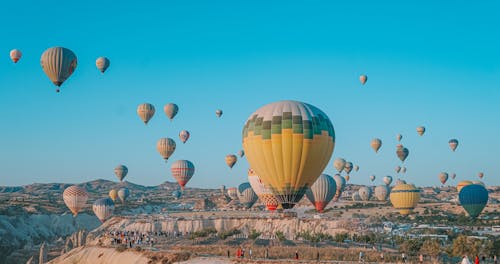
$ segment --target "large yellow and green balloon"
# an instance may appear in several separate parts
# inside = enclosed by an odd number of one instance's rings
[[[333,126],[327,115],[313,105],[296,101],[280,101],[263,106],[250,115],[243,128],[243,146],[247,159],[251,166],[261,178],[264,183],[269,186],[280,202],[284,209],[292,208],[303,196],[305,192],[316,180],[326,167],[333,152],[335,143],[335,135]]]

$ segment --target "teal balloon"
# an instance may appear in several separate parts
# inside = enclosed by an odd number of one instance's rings
[[[459,194],[459,201],[461,205],[472,218],[475,218],[480,215],[486,205],[488,201],[488,192],[484,186],[477,184],[472,184],[466,186],[462,188]]]

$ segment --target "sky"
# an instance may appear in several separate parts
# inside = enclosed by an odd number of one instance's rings
[[[439,172],[457,173],[456,180],[449,180],[447,184],[455,185],[459,180],[478,179],[477,172],[485,172],[484,182],[489,185],[500,185],[499,135],[500,129],[500,36],[498,32],[500,3],[496,1],[389,1],[313,1],[157,1],[149,4],[144,1],[39,1],[5,1],[0,9],[0,113],[0,186],[55,182],[78,183],[99,178],[116,181],[113,170],[116,165],[125,164],[130,170],[125,180],[142,185],[154,185],[173,180],[169,166],[176,159],[189,159],[195,164],[196,173],[187,186],[215,188],[223,184],[230,188],[246,181],[249,164],[243,157],[230,171],[223,157],[241,150],[241,132],[246,119],[261,106],[278,100],[298,100],[317,106],[330,117],[336,133],[336,147],[325,172],[334,175],[333,159],[342,157],[360,166],[360,171],[351,173],[351,184],[379,184],[385,175],[402,178],[421,186],[437,186]],[[54,46],[63,46],[75,52],[79,60],[75,72],[62,86],[59,95],[40,67],[40,57],[44,50]],[[177,141],[177,149],[166,165],[156,150],[156,142],[163,137],[170,137]],[[402,142],[410,151],[405,175],[396,175],[394,167],[401,164],[395,153],[398,133],[403,135]],[[158,111],[146,127],[136,114],[137,106],[145,102],[153,104]],[[163,104],[175,102],[181,108],[174,120],[170,122],[163,112]],[[107,56],[112,64],[104,75],[94,67],[98,56]],[[19,48],[24,56],[16,65],[10,61],[9,50]],[[378,137],[384,142],[378,154],[371,149],[370,140]],[[185,145],[180,142],[177,134],[183,129],[190,131],[191,137]],[[455,137],[460,143],[455,153],[450,150],[447,141]],[[423,137],[417,136],[416,127],[422,125],[428,129]],[[359,81],[360,74],[368,75],[368,82],[363,87]],[[215,116],[216,108],[225,111],[221,119]],[[368,181],[371,174],[378,176],[374,183]]]

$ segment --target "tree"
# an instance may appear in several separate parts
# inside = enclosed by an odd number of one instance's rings
[[[467,236],[461,235],[460,235],[453,241],[452,250],[452,254],[455,256],[471,255],[471,249],[469,244],[467,240]]]
[[[400,250],[401,252],[405,252],[409,255],[415,255],[419,252],[421,247],[422,247],[422,240],[418,239],[411,239],[403,242],[400,246]]]
[[[434,259],[442,252],[441,245],[440,241],[436,239],[428,239],[424,241],[421,248],[420,247],[420,252],[425,255],[428,255],[432,257],[432,259]]]

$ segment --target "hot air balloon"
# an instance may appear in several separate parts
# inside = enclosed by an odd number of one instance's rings
[[[236,200],[238,197],[237,192],[237,188],[235,187],[231,187],[227,189],[228,196],[233,200]]]
[[[368,78],[367,75],[360,75],[359,79],[362,85],[364,85],[367,81]]]
[[[338,200],[341,196],[345,188],[346,184],[346,180],[340,174],[336,174],[333,178],[335,180],[336,184],[336,192],[333,199],[334,202]]]
[[[335,180],[330,176],[326,174],[321,174],[311,187],[306,191],[306,196],[316,209],[318,212],[322,213],[328,204],[334,197],[337,189]]]
[[[146,126],[147,124],[152,117],[153,117],[155,113],[155,109],[153,105],[148,103],[142,103],[144,104],[140,104],[137,109],[137,113]]]
[[[397,155],[399,159],[403,162],[404,162],[406,158],[407,158],[409,154],[409,150],[407,148],[403,147],[402,148],[398,148],[396,152]]]
[[[362,201],[361,197],[359,193],[359,191],[358,193],[357,191],[353,193],[352,196],[352,200],[355,201]]]
[[[397,179],[395,183],[395,185],[406,184],[406,181],[402,179]]]
[[[480,215],[486,205],[488,201],[488,192],[484,186],[476,184],[472,184],[463,187],[459,193],[459,201],[461,205],[472,218],[475,218]]]
[[[481,180],[484,176],[484,173],[483,172],[480,172],[479,171],[478,176]]]
[[[380,186],[376,186],[374,191],[376,199],[380,201],[386,201],[390,192],[390,190],[388,186],[386,185],[378,185]]]
[[[182,196],[182,192],[180,190],[176,190],[172,192],[172,196],[175,197],[173,198],[177,200],[178,199]]]
[[[250,116],[243,129],[243,147],[249,163],[266,185],[270,187],[275,195],[281,203],[284,209],[292,208],[303,196],[308,187],[311,186],[325,168],[333,152],[335,139],[334,128],[327,115],[317,108],[309,104],[295,101],[280,101],[263,106]]]
[[[101,73],[104,73],[106,71],[110,64],[110,60],[108,58],[104,57],[98,57],[96,61],[96,66]]]
[[[19,61],[22,56],[22,55],[21,51],[17,49],[14,49],[10,51],[10,57],[13,62],[16,63]]]
[[[448,179],[448,173],[444,172],[441,172],[439,175],[439,179],[442,184],[444,185]]]
[[[450,139],[449,142],[448,141],[450,147],[452,151],[455,151],[459,143],[457,139]]]
[[[174,140],[170,138],[161,138],[157,143],[157,150],[163,158],[166,162],[167,161],[169,157],[173,154],[176,148],[176,144]]]
[[[372,175],[369,177],[372,182],[376,179],[376,176],[374,175]]]
[[[119,189],[117,194],[120,199],[122,203],[125,203],[126,200],[130,194],[130,193],[129,189],[124,187]]]
[[[167,117],[171,120],[175,117],[178,112],[179,109],[177,105],[173,103],[169,103],[164,106],[164,111]]]
[[[222,110],[218,109],[217,109],[215,113],[216,113],[216,116],[220,118],[222,116],[223,112]]]
[[[356,165],[355,164],[354,169],[356,172],[359,171],[359,167],[360,166]]]
[[[451,176],[452,179],[455,179],[456,177],[456,173],[452,173]]]
[[[276,209],[279,204],[279,202],[272,192],[271,189],[267,188],[256,173],[251,169],[249,169],[248,172],[248,179],[251,186],[254,191],[261,201],[263,203],[264,203],[269,211],[272,211],[277,210]]]
[[[353,167],[353,163],[351,162],[346,162],[344,169],[344,171],[348,174],[352,171]]]
[[[179,136],[180,140],[184,143],[189,139],[190,135],[190,133],[186,130],[182,130],[179,134]]]
[[[85,205],[88,199],[88,195],[86,191],[82,188],[74,185],[66,188],[63,193],[63,199],[66,205],[70,210],[73,214],[74,217],[76,217],[78,213]]]
[[[456,189],[457,187],[457,192],[460,193],[461,189],[466,186],[469,185],[473,184],[472,181],[467,180],[463,180],[465,181],[462,181],[458,183]]]
[[[417,205],[420,199],[420,191],[414,186],[410,184],[398,184],[393,187],[390,193],[390,200],[392,204],[395,209],[399,210],[400,214],[405,215],[409,215]]]
[[[343,178],[346,180],[347,183],[349,181],[350,177],[351,176],[347,175]]]
[[[403,173],[406,173],[407,170],[406,167],[402,167],[401,172],[401,173],[405,174]]]
[[[181,188],[184,189],[187,182],[191,179],[194,174],[195,170],[193,163],[187,160],[178,160],[171,164],[171,171],[172,175],[177,181]]]
[[[390,185],[391,184],[393,179],[392,178],[391,176],[386,176],[383,178],[383,182],[387,185]]]
[[[343,171],[345,167],[346,163],[346,160],[342,158],[338,158],[334,160],[334,166],[335,168],[339,173]]]
[[[396,166],[395,168],[395,172],[398,173],[401,171],[401,167],[400,166]]]
[[[425,129],[426,130],[424,126],[418,126],[416,130],[419,135],[421,136],[425,133]]]
[[[77,66],[77,58],[75,54],[70,50],[66,48],[62,47],[53,47],[44,51],[41,57],[41,66],[45,73],[48,77],[56,86],[60,87],[66,79],[67,80],[72,74]],[[56,89],[56,92],[59,92],[59,89]]]
[[[363,201],[369,201],[372,195],[372,192],[370,188],[366,186],[362,186],[358,191],[359,195]]]
[[[481,185],[484,187],[485,187],[487,186],[483,183],[485,182],[479,181],[472,181],[471,180],[472,184],[476,184]]]
[[[114,172],[117,178],[121,181],[125,178],[128,173],[128,168],[124,165],[117,165],[119,166],[115,167]]]
[[[114,203],[115,201],[118,197],[118,193],[117,190],[113,189],[112,188],[109,192],[109,196],[113,201]]]
[[[241,158],[245,155],[244,150],[240,150],[238,153],[238,156],[242,157]]]
[[[228,154],[227,156],[226,154],[225,160],[226,164],[231,168],[236,164],[237,160],[237,156],[232,154]]]
[[[378,151],[382,145],[382,141],[380,139],[376,138],[374,138],[373,140],[372,138],[371,144],[370,144],[373,150],[377,153],[378,153]]]
[[[258,199],[258,197],[252,188],[250,184],[251,183],[246,182],[241,184],[238,187],[238,198],[241,204],[247,209],[253,206],[253,205]]]
[[[111,216],[112,216],[114,211],[114,206],[115,208],[113,201],[109,198],[103,198],[96,200],[93,204],[93,210],[98,219],[103,223],[107,219]]]
[[[401,141],[403,136],[401,134],[397,134],[396,138],[399,143]]]

